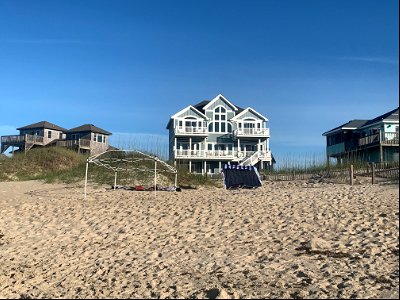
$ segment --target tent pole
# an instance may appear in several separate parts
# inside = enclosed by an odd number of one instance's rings
[[[114,184],[113,190],[114,189],[115,190],[116,189],[117,177],[117,171],[115,171]]]
[[[85,178],[84,193],[84,199],[86,199],[87,189],[87,183],[88,171],[88,167],[89,163],[88,158],[86,162]]]

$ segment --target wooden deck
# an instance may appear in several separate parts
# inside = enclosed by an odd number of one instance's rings
[[[365,146],[372,146],[378,144],[380,144],[386,146],[399,146],[399,134],[397,133],[382,133],[382,137],[379,133],[371,135],[370,135],[359,139],[358,144],[360,147]]]
[[[27,134],[23,135],[16,135],[2,136],[1,139],[1,150],[0,154],[4,153],[9,147],[18,147],[20,150],[27,151],[33,147],[35,145],[45,146],[44,145],[44,139],[42,136],[30,135]]]
[[[59,140],[56,142],[56,146],[71,148],[72,148],[91,149],[91,145],[92,141],[84,139],[81,139],[77,140]]]
[[[90,140],[91,139],[68,140],[53,140],[46,143],[44,137],[40,136],[30,135],[27,134],[23,135],[17,135],[1,136],[1,150],[0,154],[3,154],[8,148],[12,147],[14,153],[14,148],[18,148],[18,151],[22,151],[26,152],[30,150],[34,146],[55,146],[64,147],[72,149],[79,151],[83,150],[87,150],[91,151],[97,147],[98,148],[105,144]]]

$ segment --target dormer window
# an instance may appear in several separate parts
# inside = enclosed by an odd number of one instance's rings
[[[195,119],[197,118],[191,117],[187,117],[185,121],[185,126],[188,127],[196,127],[197,120]]]

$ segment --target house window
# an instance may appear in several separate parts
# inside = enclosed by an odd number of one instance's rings
[[[59,135],[59,139],[62,139],[63,135],[60,131]]]
[[[52,136],[52,131],[49,130],[48,133],[48,138],[51,138]]]
[[[94,134],[93,137],[93,141],[96,141],[97,135],[98,134]]]
[[[102,141],[102,135],[98,135],[97,137],[97,141],[101,143]]]
[[[221,106],[219,106],[215,108],[214,113],[214,132],[218,132],[223,133],[227,132],[228,127],[227,124],[227,113],[225,108]],[[212,133],[212,126],[211,126],[210,130]]]

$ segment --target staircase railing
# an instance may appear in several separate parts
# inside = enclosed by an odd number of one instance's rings
[[[259,161],[260,151],[256,151],[255,153],[248,157],[247,157],[243,160],[239,162],[239,165],[247,166],[248,165],[254,165]]]

